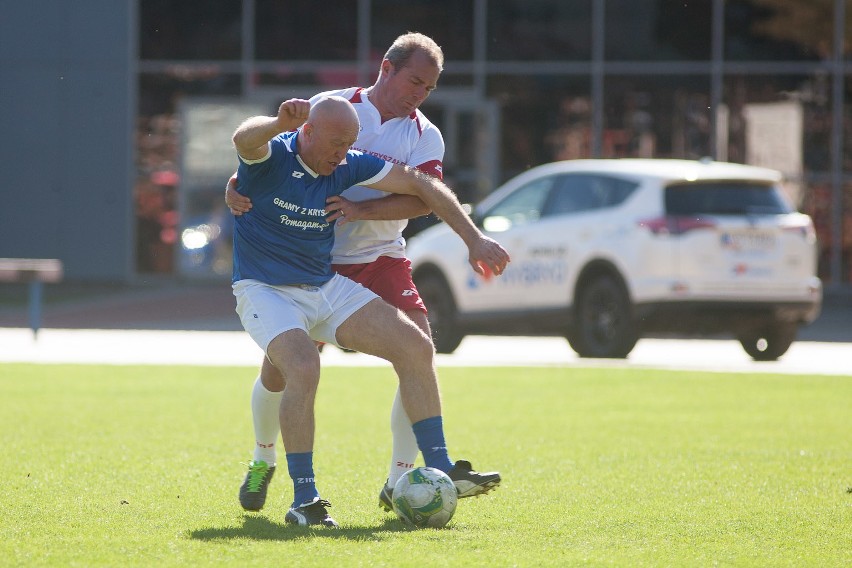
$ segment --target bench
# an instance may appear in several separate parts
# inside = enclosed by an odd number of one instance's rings
[[[0,282],[19,283],[27,283],[29,287],[29,302],[28,306],[29,322],[35,338],[40,327],[42,304],[42,287],[44,282],[60,282],[63,276],[63,266],[61,261],[57,259],[33,259],[11,258],[0,258]]]

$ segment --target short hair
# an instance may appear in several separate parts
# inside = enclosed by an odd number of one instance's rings
[[[415,32],[409,32],[396,38],[383,57],[388,60],[397,68],[401,68],[405,67],[412,55],[417,51],[421,51],[435,63],[440,71],[443,71],[444,56],[441,47],[431,38],[423,34]]]

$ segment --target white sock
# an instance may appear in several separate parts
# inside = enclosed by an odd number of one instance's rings
[[[419,450],[415,436],[412,429],[411,422],[403,406],[399,389],[398,388],[392,407],[391,417],[392,445],[392,456],[388,478],[388,486],[393,487],[405,471],[413,468]]]
[[[279,437],[280,431],[279,410],[283,392],[272,392],[266,389],[262,383],[260,375],[258,376],[254,385],[251,398],[251,403],[254,431],[256,440],[253,457],[253,461],[264,461],[271,466],[276,464],[276,450],[275,445]]]

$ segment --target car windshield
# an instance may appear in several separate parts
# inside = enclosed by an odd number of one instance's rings
[[[665,191],[665,202],[667,214],[677,216],[712,215],[769,215],[790,213],[791,209],[776,185],[746,181],[703,181],[692,183],[676,184],[668,186]]]

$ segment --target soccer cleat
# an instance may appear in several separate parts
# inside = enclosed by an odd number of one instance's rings
[[[498,472],[493,472],[481,473],[472,470],[472,466],[470,462],[465,460],[457,460],[453,468],[446,474],[453,480],[458,492],[458,497],[461,498],[476,496],[487,493],[498,486],[501,482],[501,478]]]
[[[306,526],[317,525],[336,528],[340,525],[329,515],[326,508],[332,506],[329,502],[317,497],[312,502],[288,509],[289,510],[285,517],[285,522],[302,526]]]
[[[266,499],[268,486],[275,472],[275,466],[269,466],[265,461],[252,461],[248,463],[248,471],[245,479],[239,490],[239,498],[241,506],[246,510],[251,511],[259,511],[263,508]]]
[[[393,504],[392,500],[393,494],[393,488],[387,485],[387,481],[383,486],[381,491],[379,495],[379,506],[383,509],[388,512],[393,512]]]

